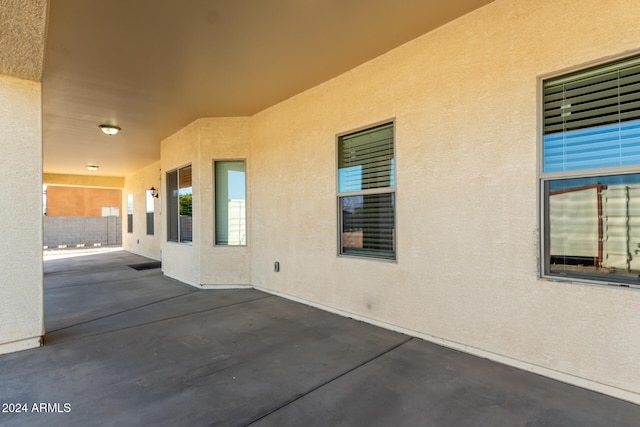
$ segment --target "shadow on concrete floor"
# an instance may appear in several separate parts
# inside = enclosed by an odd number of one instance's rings
[[[185,426],[215,425],[234,426],[545,426],[638,426],[640,406],[545,378],[254,290],[200,290],[163,276],[159,269],[137,271],[126,266],[150,260],[122,251],[45,261],[45,290],[46,344],[42,348],[0,356],[0,403],[19,405],[25,412],[0,413],[1,426],[39,426],[138,425]]]

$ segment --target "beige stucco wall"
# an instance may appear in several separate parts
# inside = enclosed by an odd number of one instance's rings
[[[42,205],[42,154],[41,89],[40,83],[0,75],[0,171],[3,177],[3,183],[0,187],[0,199],[8,203],[0,211],[0,223],[2,227],[2,243],[0,247],[0,322],[0,354],[13,351],[39,346],[43,328]]]
[[[200,176],[200,187],[198,195],[201,205],[199,224],[202,244],[200,252],[200,284],[209,287],[223,287],[229,285],[249,285],[251,281],[250,249],[251,245],[251,230],[250,226],[251,194],[247,191],[247,224],[248,244],[244,246],[214,246],[214,237],[215,233],[213,161],[224,160],[245,160],[249,163],[249,126],[250,122],[248,118],[218,118],[216,119],[202,119],[198,121],[201,156],[199,164]]]
[[[601,1],[499,0],[340,76],[247,119],[199,119],[161,143],[162,192],[165,172],[190,163],[193,167],[194,242],[190,245],[167,243],[163,232],[161,244],[164,273],[195,285],[251,284],[262,289],[347,315],[640,403],[640,333],[631,326],[640,322],[640,291],[538,279],[537,125],[539,77],[640,50],[640,10],[636,0]],[[395,120],[397,187],[397,262],[337,257],[336,135],[391,119]],[[249,190],[249,245],[245,248],[213,248],[212,159],[247,158]],[[273,262],[280,261],[280,273],[273,272]]]
[[[640,49],[640,10],[637,1],[551,1],[501,0],[491,4],[341,76],[254,116],[250,170],[252,198],[252,284],[473,352],[482,353],[547,374],[579,383],[581,378],[591,381],[590,386],[640,402],[640,333],[629,326],[640,322],[640,291],[538,280],[537,266],[538,246],[536,159],[537,77]],[[335,134],[390,119],[396,119],[398,263],[337,257]],[[273,273],[273,261],[281,262],[281,272]]]
[[[200,161],[199,136],[199,128],[197,121],[190,124],[165,140],[161,144],[161,194],[166,193],[166,172],[191,164],[192,165],[193,195],[192,209],[193,213],[193,240],[191,244],[171,242],[167,242],[166,235],[166,223],[162,222],[161,248],[162,256],[162,270],[164,274],[178,279],[195,286],[200,286],[200,259],[199,254],[202,238],[200,227],[200,221],[202,202],[198,196],[201,183],[199,177],[201,172]],[[162,196],[162,211],[167,212],[167,200],[166,196]]]
[[[161,189],[161,163],[158,161],[124,178],[125,185],[122,191],[121,211],[122,223],[123,249],[145,256],[156,259],[161,259],[160,243],[163,227],[162,204],[164,193]],[[154,200],[154,235],[147,235],[146,214],[146,191],[152,187],[156,188],[160,196]],[[133,205],[134,209],[133,220],[133,233],[128,233],[127,222],[127,198],[129,194],[133,194]]]
[[[250,245],[239,247],[222,247],[214,245],[213,161],[247,159],[249,155],[249,118],[216,118],[197,120],[162,142],[161,149],[163,190],[166,186],[165,180],[167,172],[188,164],[192,164],[193,182],[193,241],[190,245],[166,241],[166,234],[162,238],[163,273],[194,285],[208,288],[249,285],[251,280],[250,269]],[[166,200],[162,207],[166,210]],[[166,231],[166,226],[163,221],[162,226]]]

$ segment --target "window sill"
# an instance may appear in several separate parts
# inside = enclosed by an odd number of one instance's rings
[[[621,282],[611,282],[586,278],[568,276],[552,275],[544,274],[539,276],[539,279],[549,282],[563,283],[579,285],[584,285],[600,287],[609,289],[614,288],[631,289],[640,290],[640,283],[636,284],[633,284]]]
[[[397,258],[385,258],[381,257],[371,256],[352,254],[346,254],[342,253],[338,254],[338,258],[352,259],[365,260],[377,261],[387,263],[394,264],[398,264]]]

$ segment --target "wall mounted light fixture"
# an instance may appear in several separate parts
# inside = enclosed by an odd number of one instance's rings
[[[99,166],[90,164],[88,166],[87,164],[87,169],[92,172],[98,170]]]
[[[121,129],[120,127],[112,125],[102,124],[103,125],[99,125],[99,126],[103,133],[110,136],[113,135],[117,134]]]
[[[152,197],[158,198],[159,196],[159,194],[156,189],[152,186],[149,190]]]

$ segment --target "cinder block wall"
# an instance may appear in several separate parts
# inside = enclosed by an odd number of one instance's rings
[[[55,217],[44,216],[44,245],[50,247],[56,247],[60,245],[79,245],[81,244],[93,246],[94,244],[109,245],[122,245],[122,218],[113,216],[105,217],[53,216]]]

